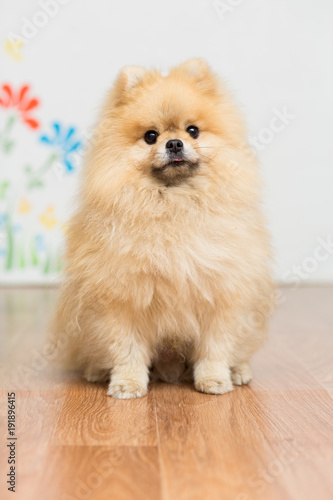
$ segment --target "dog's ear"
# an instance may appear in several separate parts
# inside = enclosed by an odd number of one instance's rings
[[[176,68],[184,72],[189,73],[187,74],[198,81],[199,81],[208,76],[208,74],[212,74],[211,70],[209,66],[205,60],[201,58],[193,58],[188,60]]]
[[[210,94],[217,91],[218,85],[218,80],[205,60],[200,58],[192,58],[172,70],[171,70],[170,74],[178,75],[183,76],[191,80],[192,83],[196,85],[198,89],[205,93]]]
[[[125,90],[129,90],[137,85],[142,80],[149,70],[140,66],[125,66],[120,72],[117,81],[122,84]]]
[[[116,104],[120,104],[128,99],[133,89],[139,85],[149,71],[141,66],[126,66],[121,70],[116,79],[113,89],[113,95]]]

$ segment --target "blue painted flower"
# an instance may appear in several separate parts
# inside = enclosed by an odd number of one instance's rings
[[[46,248],[44,235],[42,234],[37,234],[35,237],[35,241],[37,252],[44,252]]]
[[[53,134],[49,135],[43,135],[40,137],[40,141],[47,145],[55,147],[59,156],[66,168],[69,173],[74,170],[73,160],[70,158],[72,153],[77,151],[82,148],[82,141],[76,139],[75,136],[76,129],[73,127],[66,128],[55,122],[52,124],[53,130]]]
[[[15,223],[17,224],[13,224],[12,229],[14,233],[18,233],[22,232],[23,227],[22,226],[21,224]]]
[[[6,226],[6,225],[8,219],[8,215],[5,213],[1,213],[0,216],[0,229],[4,229]]]

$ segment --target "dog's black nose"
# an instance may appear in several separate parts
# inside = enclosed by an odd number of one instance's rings
[[[172,139],[174,140],[169,140],[166,144],[166,149],[173,153],[177,153],[181,151],[183,147],[183,142],[179,139]]]

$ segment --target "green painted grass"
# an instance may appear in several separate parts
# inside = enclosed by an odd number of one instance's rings
[[[63,262],[62,253],[59,249],[55,250],[47,246],[45,252],[41,253],[38,251],[35,237],[31,238],[31,241],[27,241],[27,238],[22,237],[18,240],[15,236],[10,219],[9,217],[6,224],[6,236],[7,240],[6,244],[7,252],[4,261],[3,269],[7,272],[18,270],[32,269],[37,270],[39,269],[41,273],[46,275],[55,273],[60,274],[63,268]]]

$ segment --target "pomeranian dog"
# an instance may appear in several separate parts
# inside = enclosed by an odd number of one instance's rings
[[[108,395],[118,398],[135,398],[147,395],[149,376],[173,382],[193,376],[196,390],[209,394],[222,394],[232,390],[234,385],[248,384],[252,376],[248,361],[265,339],[267,320],[272,308],[273,287],[270,275],[270,256],[269,241],[260,208],[260,184],[255,157],[246,143],[242,120],[223,86],[203,59],[192,59],[170,71],[168,75],[138,67],[125,67],[120,73],[105,103],[96,140],[88,156],[79,197],[79,208],[69,224],[67,240],[67,266],[52,332],[60,352],[65,354],[70,366],[83,370],[88,382],[109,380]]]

